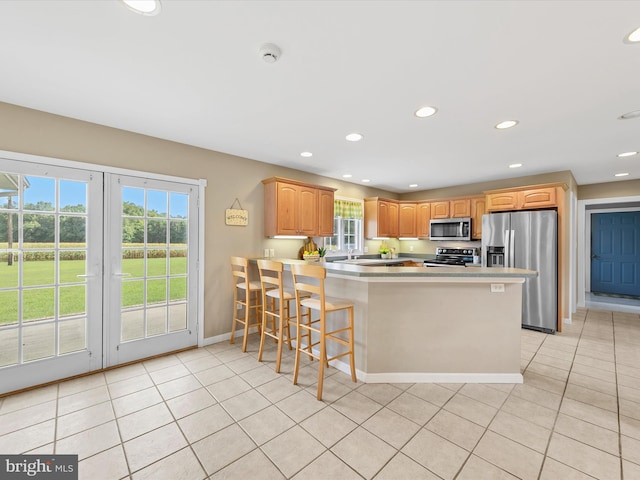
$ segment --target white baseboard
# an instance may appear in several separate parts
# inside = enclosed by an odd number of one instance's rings
[[[203,342],[203,346],[207,346],[226,341],[230,340],[231,336],[231,332],[211,337],[206,337]],[[236,330],[235,337],[236,341],[238,338],[242,339],[244,335],[244,329]],[[249,334],[257,332],[257,327],[252,327]]]
[[[491,373],[429,373],[407,372],[405,373],[375,373],[365,374],[362,381],[366,383],[506,383],[523,384],[523,376],[519,374]]]

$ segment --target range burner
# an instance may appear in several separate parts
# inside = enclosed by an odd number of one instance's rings
[[[434,259],[424,261],[424,266],[444,266],[465,267],[467,263],[473,262],[473,249],[461,248],[437,247],[436,250],[436,258]]]

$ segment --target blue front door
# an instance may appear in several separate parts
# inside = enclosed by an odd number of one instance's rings
[[[595,293],[602,293],[640,296],[640,211],[638,212],[625,212],[592,214],[591,237],[591,291]]]

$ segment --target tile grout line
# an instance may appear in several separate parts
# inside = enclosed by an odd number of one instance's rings
[[[584,320],[580,329],[580,333],[576,344],[571,363],[571,367],[565,383],[561,398],[561,400],[555,415],[554,422],[550,429],[550,434],[543,454],[543,458],[538,475],[538,480],[541,480],[542,473],[548,456],[549,449],[556,427],[569,383],[569,379],[571,374],[580,343],[587,321],[588,313],[588,309],[585,315]],[[544,338],[543,344],[546,342],[547,338]],[[575,468],[568,465],[566,465],[571,468]]]
[[[620,401],[620,396],[618,380],[618,367],[617,363],[616,340],[615,317],[612,311],[611,313],[611,318],[613,334],[613,344],[614,366],[615,374],[616,396],[617,413],[618,431],[618,447],[620,470],[620,476],[621,480],[624,480],[623,455],[622,446],[622,431],[621,424]]]
[[[120,441],[119,445],[122,451],[125,461],[127,468],[128,474],[129,479],[132,473],[129,461],[126,450],[124,447],[124,442],[120,428],[117,415],[114,408],[113,404],[113,400],[109,386],[106,376],[105,377],[105,384],[109,397],[109,401],[110,405],[114,418],[115,425],[117,430]],[[94,454],[96,455],[101,452]],[[90,456],[86,458],[91,458]]]

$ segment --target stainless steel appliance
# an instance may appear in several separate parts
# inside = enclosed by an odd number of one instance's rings
[[[424,266],[427,267],[433,267],[431,266],[442,267],[446,266],[453,267],[465,267],[467,263],[472,263],[474,250],[470,248],[469,249],[442,247],[436,247],[436,259],[424,260]]]
[[[434,240],[438,241],[442,240],[449,241],[471,241],[471,218],[452,218],[450,219],[434,219],[430,220],[430,240]]]
[[[512,267],[538,271],[538,277],[526,279],[523,288],[522,327],[553,333],[557,330],[557,212],[549,210],[486,214],[482,217],[482,255],[485,267]]]

